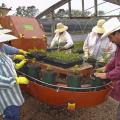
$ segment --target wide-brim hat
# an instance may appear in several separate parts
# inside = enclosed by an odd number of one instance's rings
[[[101,19],[97,21],[97,25],[93,27],[92,31],[96,33],[98,33],[103,34],[104,32],[104,28],[102,27],[105,22],[105,20],[103,19]]]
[[[4,29],[0,24],[0,34],[3,34],[11,32],[13,30],[8,29]]]
[[[63,32],[67,30],[68,30],[68,26],[66,26],[62,23],[58,23],[56,26],[55,34],[56,33],[58,33]]]
[[[102,38],[107,36],[116,31],[120,29],[120,21],[115,17],[113,18],[112,18],[107,21],[103,24],[104,31],[105,31],[103,35],[102,34]]]
[[[14,40],[18,38],[14,36],[9,34],[0,34],[0,42],[4,42]]]
[[[102,27],[94,26],[92,30],[93,32],[103,34],[104,32],[104,28]]]

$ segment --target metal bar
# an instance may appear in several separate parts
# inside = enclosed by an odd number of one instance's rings
[[[84,16],[84,0],[82,0],[82,16]]]
[[[53,5],[38,15],[36,17],[37,19],[43,17],[43,16],[48,14],[56,9],[61,6],[69,2],[70,1],[72,0],[62,0],[58,2]]]
[[[97,6],[97,0],[94,0],[95,8],[95,12],[94,16],[97,16],[97,11],[98,13]]]

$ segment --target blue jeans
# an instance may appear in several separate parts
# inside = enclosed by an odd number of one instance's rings
[[[13,105],[8,107],[4,110],[3,116],[4,114],[4,120],[20,120],[20,106],[17,106]]]

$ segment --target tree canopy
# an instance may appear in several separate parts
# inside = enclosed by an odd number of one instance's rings
[[[16,11],[15,15],[18,16],[32,17],[34,17],[38,14],[39,10],[34,6],[29,6],[27,7],[23,6],[19,6],[16,10]]]

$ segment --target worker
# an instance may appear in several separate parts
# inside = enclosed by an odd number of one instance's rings
[[[12,60],[7,54],[13,52],[14,53],[13,49],[10,49],[10,47],[3,47],[5,41],[9,41],[11,40],[18,39],[15,36],[7,34],[5,34],[0,31],[1,32],[0,37],[0,114],[1,112],[3,116],[3,120],[20,120],[20,106],[24,103],[24,99],[21,93],[21,91],[19,85],[21,82],[25,84],[28,84],[29,82],[27,78],[23,77],[18,77],[15,70],[14,64]]]
[[[97,25],[93,27],[92,32],[89,33],[84,43],[83,47],[84,55],[84,56],[87,60],[90,57],[92,57],[98,61],[100,62],[104,62],[103,54],[104,56],[106,53],[109,58],[112,57],[112,56],[114,53],[116,49],[116,45],[113,43],[109,41],[108,37],[102,38],[100,37],[102,36],[104,32],[104,28],[102,26],[105,22],[105,20],[104,19],[100,19],[99,21],[98,19]]]
[[[98,68],[104,72],[102,73],[95,73],[95,76],[105,80],[105,79],[109,79],[114,82],[113,88],[111,92],[111,97],[112,97],[119,102],[119,104],[117,110],[117,115],[116,120],[120,120],[120,23],[119,19],[118,19],[115,17],[108,20],[108,21],[104,23],[103,27],[104,27],[105,32],[102,37],[104,38],[104,37],[108,36],[109,40],[117,45],[117,49],[116,50],[115,55],[111,60],[105,67],[101,68]]]
[[[71,35],[67,32],[68,28],[68,26],[66,26],[62,23],[57,23],[55,33],[56,33],[50,45],[50,48],[53,48],[57,46],[58,49],[61,50],[65,50],[70,53],[71,53],[71,49],[73,46],[73,41]]]

